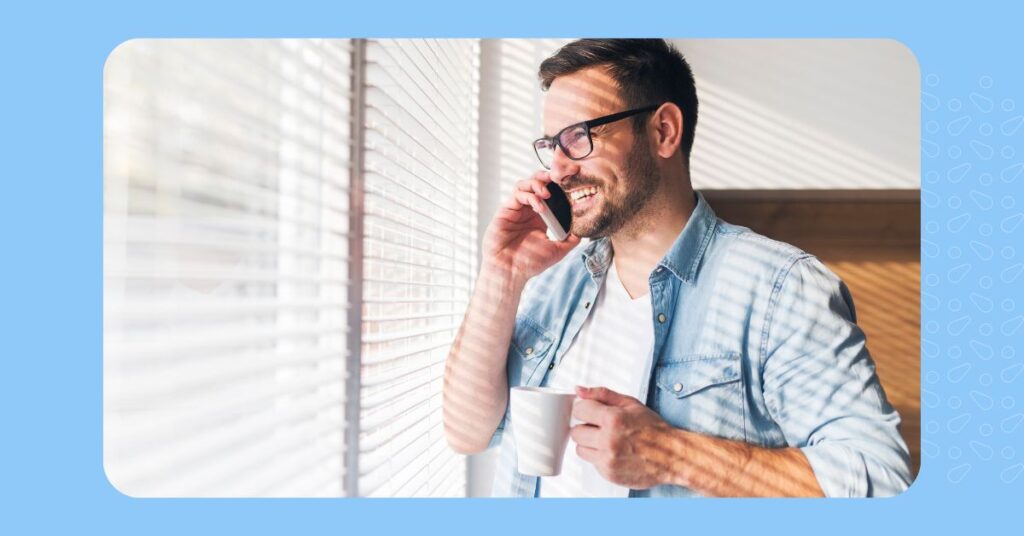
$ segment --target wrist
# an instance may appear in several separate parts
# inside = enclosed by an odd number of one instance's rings
[[[695,434],[686,430],[668,427],[662,444],[669,446],[670,456],[665,473],[665,484],[683,487],[692,488],[691,476],[692,472],[690,466],[693,460],[693,448],[692,440]]]
[[[519,272],[509,265],[493,259],[485,259],[482,264],[478,282],[483,284],[504,294],[511,294],[517,296],[522,292],[529,278]]]

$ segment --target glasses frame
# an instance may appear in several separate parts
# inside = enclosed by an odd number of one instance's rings
[[[590,129],[598,127],[659,108],[663,104],[656,104],[624,111],[569,125],[561,130],[553,136],[537,138],[533,143],[534,152],[545,169],[551,169],[550,165],[545,163],[537,144],[543,141],[547,141],[556,149],[561,149],[564,155],[574,161],[582,160],[591,154],[594,148]],[[577,157],[571,156],[560,139],[565,132],[582,126],[587,136],[589,148],[584,155]],[[554,154],[554,148],[551,153]]]

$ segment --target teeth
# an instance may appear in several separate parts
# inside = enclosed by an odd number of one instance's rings
[[[589,187],[587,188],[582,188],[574,190],[570,193],[570,197],[572,201],[577,201],[587,196],[597,194],[597,187]]]

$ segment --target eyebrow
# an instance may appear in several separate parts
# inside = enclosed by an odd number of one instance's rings
[[[553,134],[548,134],[547,132],[542,132],[542,137],[547,138],[551,138],[555,135]],[[560,132],[569,126],[579,123],[573,123],[564,127],[560,128],[556,133]]]
[[[582,124],[587,122],[589,120],[584,120],[580,121],[577,121],[566,125],[556,131],[557,134],[569,127]],[[545,138],[552,138],[555,134],[550,134],[544,133],[543,136]]]
[[[608,115],[600,116],[590,119],[576,122],[568,125],[559,130],[559,132],[575,125],[586,123],[588,124],[588,130],[592,130],[634,115],[656,109],[662,105],[650,105],[623,111]],[[554,136],[544,134],[544,138],[551,138]]]

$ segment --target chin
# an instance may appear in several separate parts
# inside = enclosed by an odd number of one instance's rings
[[[594,238],[594,234],[590,226],[579,225],[574,221],[571,227],[570,232],[578,237],[583,238]]]
[[[571,233],[581,238],[587,238],[594,239],[606,236],[606,232],[607,225],[599,225],[595,218],[588,218],[585,220],[579,219],[574,219],[571,229]]]
[[[594,207],[580,215],[573,213],[573,218],[571,226],[571,233],[579,237],[595,239],[605,236],[608,225],[610,223],[606,208],[603,204]]]

